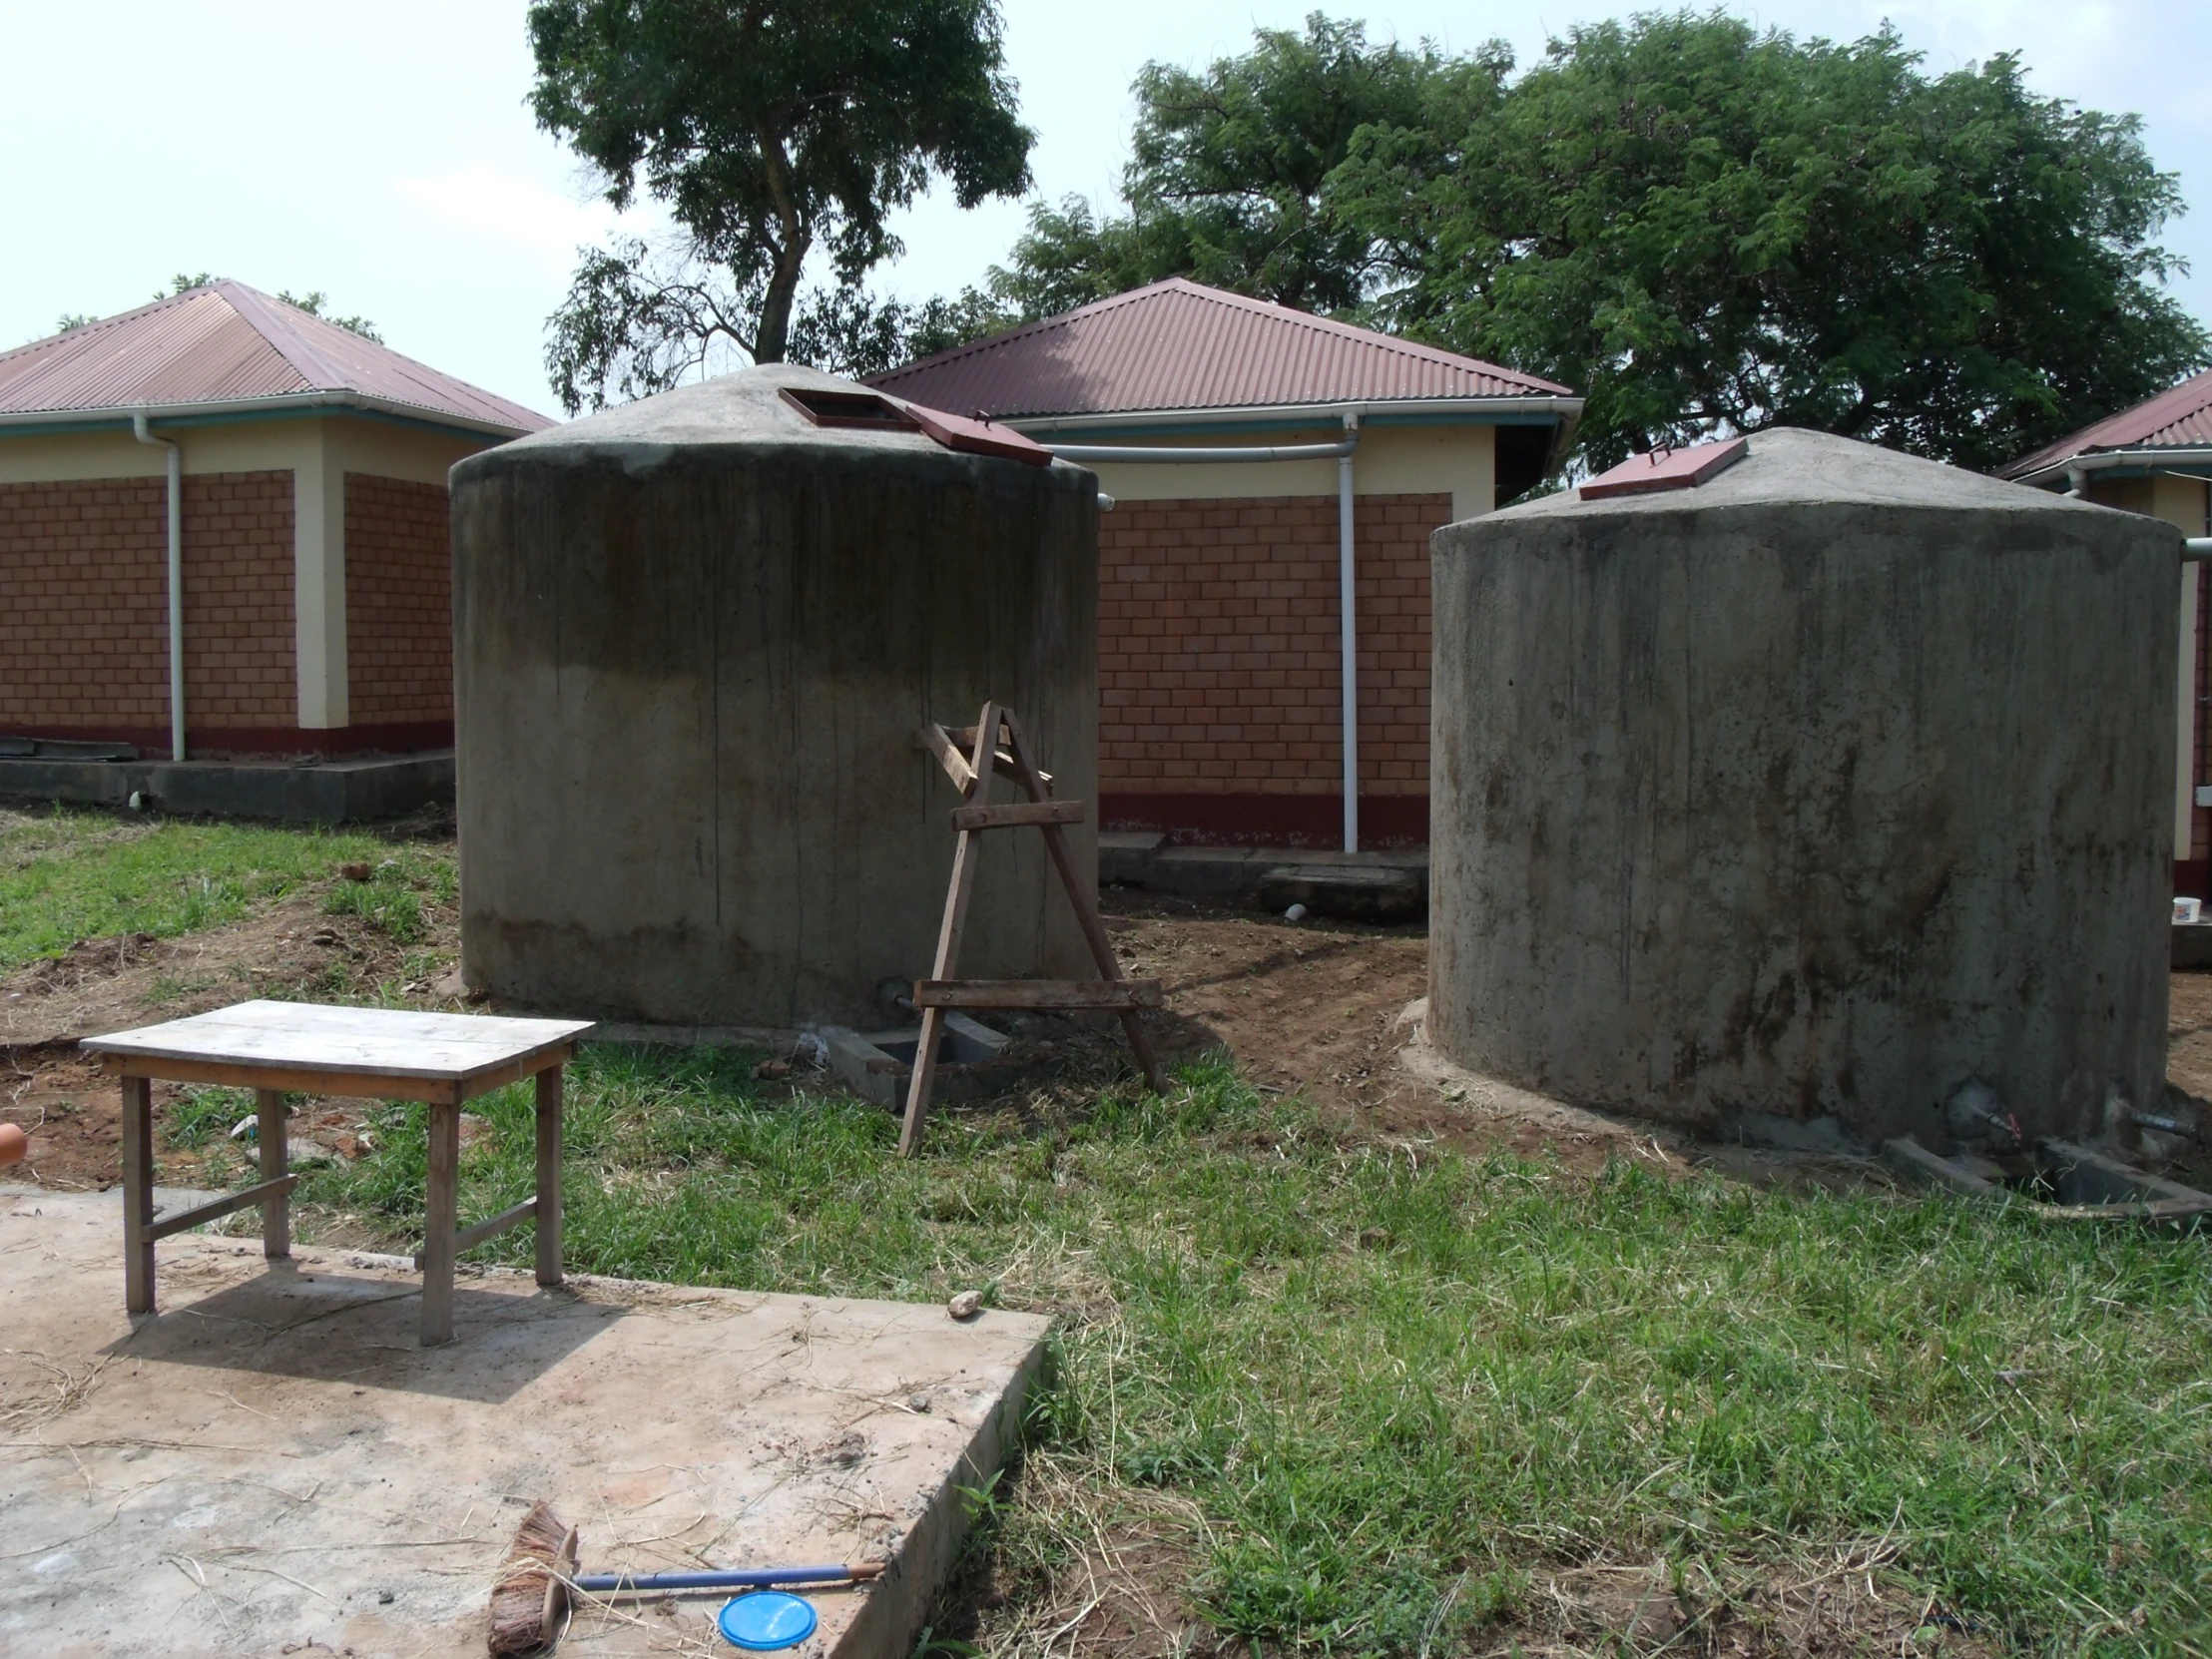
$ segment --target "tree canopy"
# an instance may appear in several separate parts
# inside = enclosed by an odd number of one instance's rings
[[[310,289],[301,295],[280,288],[276,297],[278,301],[292,306],[333,325],[377,343],[382,343],[382,335],[367,317],[356,314],[340,314],[327,309],[328,295],[320,289]]]
[[[795,342],[834,336],[867,271],[899,250],[887,217],[942,176],[963,208],[1027,189],[1031,134],[1019,121],[1003,61],[997,0],[534,0],[527,21],[538,73],[531,100],[536,118],[601,173],[608,202],[627,210],[642,192],[668,210],[680,240],[664,250],[634,238],[584,253],[566,301],[549,321],[548,369],[569,411],[673,385],[720,337],[762,362],[785,359]],[[834,285],[804,306],[801,286],[815,254],[827,255]]]
[[[1140,109],[1121,211],[1100,215],[1079,199],[1032,209],[1030,230],[962,315],[1014,321],[1174,274],[1367,322],[1566,382],[1587,393],[1582,449],[1594,467],[1656,443],[1780,423],[1819,427],[1970,466],[1988,466],[2152,393],[2208,358],[2208,336],[2161,285],[2177,265],[2154,241],[2181,203],[2175,179],[2150,163],[2135,116],[2108,116],[2031,93],[2013,56],[1930,78],[1890,29],[1849,45],[1760,30],[1723,14],[1679,11],[1573,29],[1523,74],[1499,43],[1459,56],[1367,43],[1358,26],[1311,16],[1303,34],[1260,30],[1253,51],[1195,74],[1150,65],[1135,85]]]

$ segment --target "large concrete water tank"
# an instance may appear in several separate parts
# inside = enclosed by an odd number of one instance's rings
[[[691,1024],[786,1026],[818,1020],[880,1023],[879,982],[929,969],[951,860],[951,786],[911,741],[924,722],[971,725],[986,696],[1014,708],[1058,794],[1095,801],[1097,486],[1086,470],[955,449],[895,416],[873,392],[812,370],[781,365],[745,371],[614,409],[471,457],[452,471],[462,969],[468,982],[525,1004],[624,1019]],[[1090,960],[1035,832],[989,836],[964,935],[962,974],[1088,976]],[[1070,832],[1081,869],[1095,871],[1095,819]]]
[[[1819,433],[1782,429],[1752,435],[1746,457],[1694,488],[1591,501],[1566,492],[1434,533],[1431,1041],[1465,1067],[1556,1096],[1758,1139],[1869,1142],[1904,1132],[1945,1146],[1944,1104],[1971,1082],[1993,1090],[2029,1133],[2092,1133],[2112,1091],[2152,1102],[2164,1076],[2175,754],[2179,533],[2169,527]]]

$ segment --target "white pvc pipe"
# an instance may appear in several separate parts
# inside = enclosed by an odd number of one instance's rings
[[[172,760],[181,763],[186,759],[186,736],[182,554],[183,542],[181,446],[172,440],[155,437],[150,431],[147,412],[142,409],[133,413],[133,433],[141,443],[166,449],[168,637]]]
[[[1357,442],[1358,414],[1345,415],[1348,438],[1339,461],[1340,580],[1344,851],[1359,851],[1359,801],[1357,661],[1354,446]]]
[[[1351,455],[1356,439],[1333,443],[1267,446],[1151,446],[1051,443],[1046,445],[1055,456],[1073,461],[1175,463],[1266,462],[1337,458]]]

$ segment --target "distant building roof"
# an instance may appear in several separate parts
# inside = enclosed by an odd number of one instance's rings
[[[2062,470],[2065,464],[2091,454],[2119,451],[2170,449],[2212,449],[2212,370],[2206,370],[2157,395],[1996,469],[1998,477],[2023,481]]]
[[[407,416],[505,437],[550,426],[547,418],[238,282],[224,279],[0,354],[0,425],[23,425],[47,416],[59,423],[144,409],[174,416],[208,405],[229,412],[303,406],[352,407]]]
[[[1007,419],[1430,400],[1568,399],[1562,417],[1580,409],[1570,388],[1489,363],[1175,277],[889,370],[868,383],[931,407]]]

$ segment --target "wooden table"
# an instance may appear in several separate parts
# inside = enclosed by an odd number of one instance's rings
[[[526,1220],[535,1220],[537,1281],[549,1287],[562,1281],[560,1159],[563,1066],[590,1022],[438,1014],[254,1000],[198,1016],[88,1039],[84,1042],[122,1082],[127,1310],[135,1316],[155,1310],[155,1243],[161,1238],[256,1204],[262,1208],[265,1254],[274,1260],[289,1257],[289,1193],[299,1177],[287,1172],[284,1091],[426,1103],[430,1109],[425,1244],[415,1263],[424,1276],[420,1331],[425,1347],[451,1339],[454,1266],[458,1254]],[[257,1185],[157,1221],[153,1213],[152,1078],[256,1088],[261,1182]],[[458,1127],[461,1103],[526,1077],[536,1078],[536,1190],[533,1198],[466,1230],[457,1230]]]

